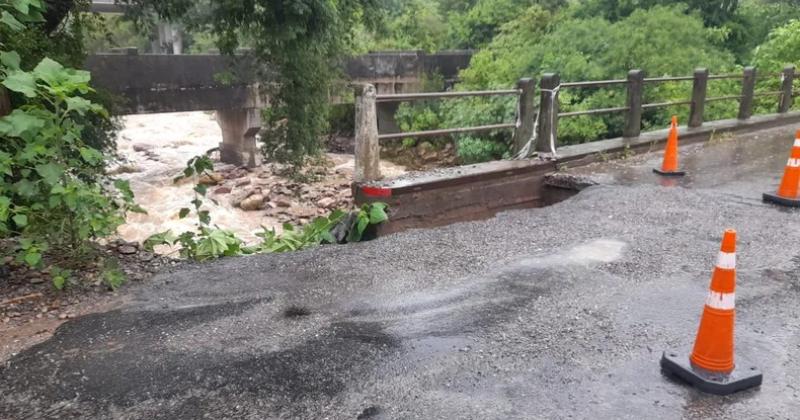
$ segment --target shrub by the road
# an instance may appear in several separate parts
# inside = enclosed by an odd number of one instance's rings
[[[142,211],[133,201],[133,195],[127,182],[111,179],[104,174],[106,161],[105,154],[85,142],[85,123],[90,118],[108,120],[108,115],[104,108],[86,98],[92,91],[89,72],[66,68],[52,59],[44,58],[30,70],[23,69],[21,54],[16,51],[3,51],[0,44],[0,76],[3,85],[16,105],[14,110],[0,119],[0,237],[11,239],[17,246],[9,252],[20,262],[34,268],[43,268],[45,255],[57,257],[55,266],[50,267],[55,288],[62,288],[70,281],[71,268],[79,268],[92,252],[92,241],[110,235],[124,222],[126,211]],[[0,25],[4,32],[21,33],[30,25],[42,21],[42,2],[38,0],[16,0],[12,2],[0,1]],[[115,275],[105,275],[109,285],[114,288],[118,283]]]

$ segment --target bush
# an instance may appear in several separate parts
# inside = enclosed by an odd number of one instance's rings
[[[25,96],[28,102],[0,120],[0,171],[3,175],[0,184],[0,235],[16,237],[19,241],[18,258],[33,267],[40,267],[43,253],[49,250],[68,257],[78,259],[86,253],[92,240],[112,234],[124,222],[126,210],[142,211],[133,202],[133,195],[126,181],[113,181],[104,175],[105,159],[101,152],[85,143],[81,138],[82,126],[75,120],[91,114],[106,117],[105,109],[80,95],[90,93],[88,72],[67,69],[50,59],[44,59],[29,73],[18,68],[19,56],[11,51],[0,54],[3,66],[0,71],[4,78],[3,85],[11,91]]]
[[[462,163],[467,164],[477,163],[500,159],[507,157],[509,150],[508,145],[504,142],[497,141],[473,137],[464,137],[459,139],[457,148],[458,156]]]
[[[631,68],[643,69],[649,77],[668,75],[690,75],[695,67],[704,66],[717,73],[740,70],[732,65],[734,57],[720,46],[724,39],[723,31],[705,28],[701,17],[686,14],[685,6],[658,6],[647,10],[637,9],[614,22],[598,17],[578,19],[572,17],[573,9],[555,15],[538,6],[532,6],[515,19],[502,25],[498,33],[487,46],[474,56],[469,67],[461,72],[460,90],[509,89],[522,77],[539,77],[546,72],[558,72],[562,81],[624,79]],[[437,124],[446,127],[461,127],[514,121],[517,102],[511,98],[471,98],[444,102],[437,107],[417,108],[416,114],[404,115],[405,120]],[[573,144],[621,135],[625,120],[621,114],[562,118],[559,123],[559,144]],[[624,87],[593,89],[564,89],[559,94],[561,112],[624,106],[626,98]],[[464,137],[459,140],[459,154],[465,163],[507,157],[511,141],[510,132],[494,132],[489,134]],[[666,83],[648,86],[645,93],[645,102],[662,102],[689,99],[691,90],[691,83]],[[684,121],[689,107],[672,107],[644,112],[643,128],[667,126],[671,115],[676,114]],[[709,119],[734,117],[736,105],[732,102],[717,102],[708,105],[706,112]],[[733,81],[715,80],[709,83],[709,97],[737,94],[738,85]]]
[[[104,108],[88,99],[94,92],[89,86],[90,76],[88,72],[69,69],[49,58],[44,58],[30,71],[23,70],[23,59],[17,51],[0,51],[0,72],[3,87],[14,94],[14,111],[0,119],[0,237],[15,239],[18,245],[13,252],[19,261],[36,268],[42,267],[44,253],[60,257],[64,265],[80,265],[89,251],[92,240],[110,235],[124,222],[126,211],[142,211],[133,201],[133,195],[127,182],[112,179],[104,175],[106,159],[102,152],[85,141],[86,122],[95,122],[94,129],[110,123]],[[13,11],[0,2],[3,16],[0,26],[4,31],[26,33],[26,25],[42,21],[41,2],[37,0],[21,0],[16,2]],[[55,287],[62,288],[69,279],[69,271],[54,266],[51,270]],[[109,275],[106,279],[112,288],[119,283],[117,277]]]

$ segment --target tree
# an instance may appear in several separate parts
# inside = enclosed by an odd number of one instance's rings
[[[532,6],[539,6],[545,10],[554,11],[564,6],[567,2],[560,0],[477,0],[474,5],[464,13],[454,13],[450,15],[451,46],[458,48],[468,48],[473,49],[485,47],[500,30],[503,25],[517,18]]]
[[[766,71],[774,72],[790,64],[800,67],[800,20],[793,20],[788,23],[771,31],[766,42],[755,49],[754,62],[757,67]]]
[[[463,83],[459,88],[469,90],[510,88],[521,77],[540,77],[543,72],[558,72],[564,81],[624,79],[628,71],[635,68],[642,69],[650,76],[673,75],[690,75],[695,67],[707,67],[715,72],[726,72],[733,68],[734,57],[720,46],[724,34],[715,29],[706,28],[699,17],[685,14],[684,6],[657,6],[647,10],[636,10],[628,16],[615,22],[600,18],[576,19],[567,14],[553,15],[535,5],[518,17],[502,26],[498,35],[483,49],[474,56],[469,67],[460,73]],[[448,102],[442,106],[443,126],[486,124],[513,121],[515,110],[512,102],[497,100],[477,99]],[[576,143],[620,135],[623,123],[621,114],[564,118],[559,125],[559,142]],[[566,89],[560,92],[560,101],[563,111],[625,106],[625,90],[618,88]],[[496,144],[510,145],[509,134],[497,132],[483,137],[465,136],[460,138],[459,153],[472,161],[490,159],[502,154]],[[687,99],[691,89],[690,83],[654,85],[644,92],[648,103]],[[646,112],[644,127],[665,125],[669,115],[675,113],[684,117],[689,112],[687,107],[675,107]],[[732,104],[709,104],[708,116],[728,115]],[[712,94],[731,88],[723,81],[715,81],[709,88]],[[480,151],[492,151],[488,156]]]
[[[216,38],[221,51],[232,55],[242,44],[250,47],[260,67],[259,72],[263,87],[270,96],[271,106],[265,113],[266,128],[262,134],[265,156],[276,160],[300,163],[306,155],[319,152],[319,139],[327,124],[327,112],[333,81],[341,75],[340,66],[343,56],[353,39],[357,26],[362,23],[370,24],[378,20],[380,11],[378,0],[251,0],[247,1],[145,0],[123,0],[137,6],[132,12],[141,23],[151,11],[168,20],[184,20],[188,28],[201,28],[209,30]]]
[[[626,18],[638,10],[645,10],[657,6],[665,6],[686,5],[689,13],[698,12],[707,26],[721,26],[734,16],[741,0],[588,0],[577,9],[576,17],[586,18],[591,17],[602,17],[613,22]]]
[[[423,50],[431,52],[444,48],[447,34],[447,27],[440,13],[436,3],[423,0],[412,0],[401,4],[398,15],[391,18],[387,25],[387,30],[374,45],[377,49],[412,50]]]

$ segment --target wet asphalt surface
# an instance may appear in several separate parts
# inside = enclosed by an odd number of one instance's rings
[[[261,419],[276,418],[327,419],[586,419],[787,419],[800,417],[800,212],[762,204],[761,193],[775,189],[793,139],[793,126],[682,149],[682,164],[690,174],[679,180],[663,180],[650,172],[660,159],[659,153],[579,171],[592,173],[602,183],[551,207],[502,213],[493,219],[392,235],[367,243],[288,254],[227,259],[163,276],[138,290],[125,309],[80,318],[62,325],[53,338],[11,359],[0,372],[0,418]],[[737,356],[749,358],[765,373],[762,387],[726,397],[704,395],[659,373],[661,351],[691,346],[724,228],[738,229]]]

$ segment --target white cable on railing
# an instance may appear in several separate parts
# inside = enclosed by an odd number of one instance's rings
[[[555,141],[555,131],[554,129],[557,116],[555,105],[557,98],[557,94],[561,87],[560,83],[559,85],[552,89],[540,89],[541,92],[550,92],[550,140],[550,153],[554,159],[557,157]],[[521,149],[512,159],[528,159],[531,155],[531,148],[536,143],[538,136],[539,119],[541,114],[541,107],[536,116],[534,123],[532,135],[527,142]],[[518,110],[517,114],[521,117],[520,103],[518,103]],[[518,117],[517,125],[521,126],[521,119]]]

